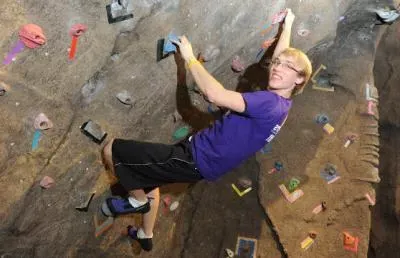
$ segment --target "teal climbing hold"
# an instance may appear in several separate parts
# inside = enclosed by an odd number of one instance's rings
[[[293,192],[299,185],[300,184],[300,180],[296,179],[297,178],[292,178],[289,183],[288,188],[289,192]]]
[[[173,137],[174,140],[179,140],[186,137],[189,133],[190,129],[188,126],[184,126],[179,128],[174,132]]]

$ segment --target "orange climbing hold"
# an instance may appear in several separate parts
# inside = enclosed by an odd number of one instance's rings
[[[354,237],[347,232],[343,232],[343,237],[344,237],[343,241],[344,247],[345,250],[352,251],[352,252],[357,253],[358,249],[359,238],[358,237]]]

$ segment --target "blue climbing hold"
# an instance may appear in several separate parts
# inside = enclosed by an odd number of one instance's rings
[[[322,114],[318,114],[315,118],[315,121],[319,124],[325,125],[325,124],[329,123],[329,117],[326,115]]]
[[[175,53],[177,50],[176,46],[174,45],[172,41],[177,41],[180,39],[175,34],[171,32],[167,37],[165,40],[163,50],[164,54]]]

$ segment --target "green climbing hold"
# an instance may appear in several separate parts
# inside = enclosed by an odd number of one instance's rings
[[[190,129],[188,126],[184,126],[179,128],[174,132],[173,137],[174,140],[179,140],[186,137],[189,133]]]
[[[300,182],[298,179],[294,178],[292,178],[289,183],[288,188],[289,192],[292,192],[299,186]]]

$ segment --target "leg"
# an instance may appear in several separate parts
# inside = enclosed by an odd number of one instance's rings
[[[102,151],[102,155],[103,161],[105,164],[106,168],[108,168],[111,172],[113,176],[115,176],[114,163],[113,165],[112,154],[112,146],[114,139],[113,137],[104,147]]]
[[[143,215],[143,229],[145,234],[149,236],[153,234],[153,231],[156,219],[158,209],[160,200],[160,197],[159,188],[155,188],[155,189],[148,193],[147,196],[153,199],[150,202],[150,211],[144,214]]]

